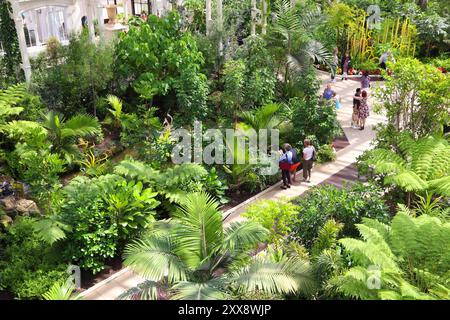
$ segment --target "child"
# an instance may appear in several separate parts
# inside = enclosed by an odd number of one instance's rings
[[[358,122],[359,124],[359,109],[361,102],[360,100],[354,98],[353,101],[353,110],[351,126],[354,129],[359,129]],[[355,95],[355,97],[360,97],[361,95],[361,88],[357,88]]]
[[[334,91],[333,96],[333,98],[335,102],[336,109],[340,109],[341,107],[340,99],[339,95],[337,95]]]

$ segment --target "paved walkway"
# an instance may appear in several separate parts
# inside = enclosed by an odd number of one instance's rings
[[[341,98],[342,108],[336,112],[339,121],[350,144],[343,149],[337,152],[337,158],[335,162],[319,165],[313,168],[311,183],[300,182],[302,178],[301,175],[297,175],[297,180],[290,189],[284,190],[280,188],[281,182],[271,187],[262,193],[250,199],[225,213],[225,224],[243,219],[240,215],[248,205],[260,199],[269,199],[292,198],[300,196],[311,187],[320,184],[332,184],[340,186],[347,181],[354,181],[356,178],[356,172],[354,166],[356,160],[366,149],[370,148],[371,141],[375,138],[375,134],[372,128],[375,124],[385,121],[385,117],[371,113],[366,123],[366,127],[364,131],[356,130],[351,128],[352,103],[352,98],[355,91],[359,86],[359,82],[351,80],[343,81],[338,81],[333,84],[333,88]],[[84,292],[84,298],[91,300],[112,300],[125,291],[143,281],[143,279],[133,273],[129,269],[125,268],[108,279]],[[322,89],[329,80],[329,75],[325,73],[319,72],[319,77],[323,83]],[[380,82],[372,82],[373,88],[381,83]],[[370,101],[371,106],[374,101]]]

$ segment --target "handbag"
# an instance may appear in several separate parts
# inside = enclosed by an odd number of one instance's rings
[[[313,151],[312,160],[314,162],[318,161],[317,160],[317,156],[315,148]]]

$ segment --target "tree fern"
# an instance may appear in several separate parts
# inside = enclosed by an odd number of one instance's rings
[[[358,228],[365,240],[347,239],[340,239],[346,252],[350,254],[354,265],[347,271],[330,279],[327,285],[350,297],[364,299],[449,299],[448,293],[450,289],[449,277],[450,251],[448,244],[450,240],[450,223],[444,223],[437,218],[425,215],[415,218],[403,211],[408,211],[404,208],[396,214],[389,228],[383,225],[367,219]]]
[[[415,141],[409,134],[405,133],[400,136],[398,144],[398,150],[376,149],[371,151],[368,164],[373,165],[376,173],[383,174],[385,183],[392,185],[396,185],[407,191],[420,193],[431,192],[445,196],[450,196],[450,180],[449,176],[450,168],[450,146],[447,140],[437,137],[425,137]]]
[[[26,84],[18,84],[9,87],[5,90],[0,90],[0,124],[5,123],[9,117],[17,115],[21,113],[24,109],[16,104],[22,101],[26,92]]]

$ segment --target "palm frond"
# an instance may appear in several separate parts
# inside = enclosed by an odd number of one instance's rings
[[[68,281],[62,283],[60,282],[55,283],[47,292],[43,294],[43,299],[46,300],[83,300],[82,296],[78,295],[72,295],[73,291],[75,290],[75,286],[71,283]]]
[[[71,137],[86,137],[93,136],[97,135],[101,133],[101,127],[97,119],[92,116],[80,114],[73,117],[65,122],[61,131],[62,138]]]
[[[183,281],[178,283],[170,289],[174,292],[170,299],[179,300],[225,300],[228,296],[223,289],[225,285],[223,278],[216,278],[210,280],[206,282],[199,282]]]
[[[290,294],[297,292],[299,285],[296,276],[292,271],[291,266],[284,263],[276,263],[265,259],[255,258],[251,263],[251,264],[239,270],[231,276],[232,281],[238,285],[242,290],[251,291],[260,291],[271,294]]]
[[[183,196],[180,201],[179,211],[174,214],[174,218],[176,219],[179,226],[175,232],[175,236],[179,243],[179,253],[187,264],[193,268],[197,268],[217,252],[218,248],[222,242],[223,236],[222,216],[218,210],[219,203],[211,196],[203,192],[199,193],[194,193]]]
[[[260,243],[264,242],[270,234],[269,231],[257,223],[250,221],[243,222],[235,222],[231,223],[229,227],[225,229],[223,243],[223,247],[225,250],[236,251],[240,251],[249,249],[254,248]]]
[[[186,280],[188,271],[186,265],[175,253],[177,251],[176,244],[170,236],[160,236],[148,235],[142,239],[136,240],[125,247],[124,254],[124,265],[128,266],[133,270],[146,279],[157,282],[162,280],[166,277],[170,283]]]
[[[129,289],[117,297],[116,300],[158,300],[158,289],[161,288],[161,284],[157,282],[149,280],[147,280],[134,287]]]

